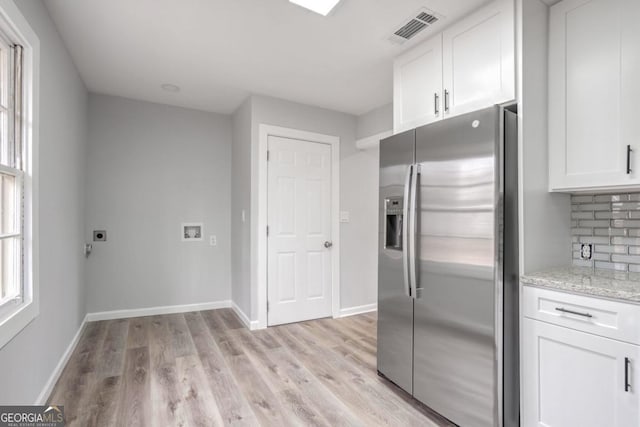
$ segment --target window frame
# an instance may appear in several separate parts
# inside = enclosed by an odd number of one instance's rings
[[[39,315],[39,260],[38,205],[38,153],[39,131],[39,96],[40,42],[37,36],[14,2],[10,0],[0,0],[0,31],[11,44],[19,44],[23,47],[22,62],[22,118],[21,122],[22,148],[22,165],[21,170],[23,198],[22,233],[22,300],[11,310],[0,314],[0,350]]]

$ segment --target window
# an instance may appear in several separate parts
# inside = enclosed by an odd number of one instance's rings
[[[38,261],[37,158],[38,151],[39,39],[13,1],[0,0],[0,349],[39,315]]]
[[[22,85],[22,47],[11,43],[0,34],[0,316],[23,302],[23,230],[24,214],[23,205],[24,183],[22,127],[21,121],[22,115],[21,107]]]

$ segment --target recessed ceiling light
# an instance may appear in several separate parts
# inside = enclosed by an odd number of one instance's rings
[[[162,84],[161,87],[164,90],[170,92],[178,92],[180,91],[180,87],[176,85],[172,84]]]
[[[298,5],[308,9],[324,16],[328,15],[334,7],[338,4],[340,0],[290,0],[290,2]]]

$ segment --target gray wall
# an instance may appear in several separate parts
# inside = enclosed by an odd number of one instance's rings
[[[41,1],[18,1],[17,5],[38,36],[41,44],[40,77],[40,113],[39,176],[40,206],[39,218],[40,240],[40,315],[0,350],[0,404],[27,404],[35,401],[79,327],[85,314],[84,306],[83,281],[84,259],[81,251],[84,238],[84,214],[87,92]]]
[[[251,311],[251,258],[251,237],[250,233],[251,217],[251,123],[251,98],[248,98],[237,110],[232,117],[233,138],[232,151],[232,180],[231,184],[232,192],[231,227],[232,244],[231,251],[232,291],[232,300],[245,314],[250,315]],[[242,214],[243,209],[245,214],[245,220],[243,223]]]
[[[520,58],[518,66],[520,79],[519,84],[518,106],[520,139],[519,153],[520,195],[520,273],[525,274],[553,267],[571,265],[570,210],[570,198],[567,194],[548,193],[548,125],[547,120],[548,100],[547,93],[548,81],[548,7],[539,0],[518,0],[518,6],[522,11],[522,21],[519,25],[520,38],[518,52]]]
[[[364,190],[370,177],[358,172],[363,164],[372,161],[371,157],[355,148],[357,120],[355,116],[338,112],[263,96],[253,96],[251,100],[252,120],[252,156],[251,161],[253,165],[257,164],[258,141],[259,124],[274,125],[336,136],[340,137],[341,182],[340,187],[340,211],[350,211],[350,223],[341,224],[341,308],[346,308],[375,303],[377,299],[377,290],[375,257],[370,256],[375,247],[375,233],[371,237],[374,244],[370,251],[364,250],[362,240],[367,238],[371,233],[372,212],[365,201],[372,198],[370,192]],[[251,273],[251,298],[254,303],[250,315],[253,320],[257,319],[257,272],[254,268]],[[257,178],[254,174],[252,178],[251,206],[257,206]],[[251,219],[252,223],[251,230],[255,230],[258,212],[252,211]],[[253,267],[257,258],[257,248],[254,243],[251,254]]]
[[[87,310],[93,312],[230,300],[230,244],[231,118],[225,116],[115,97],[91,94],[89,106],[89,130],[87,220],[87,236],[95,229],[107,229],[108,242],[94,242],[94,251],[88,261],[87,278],[88,289]],[[181,242],[180,224],[184,222],[204,222],[204,242]],[[217,235],[218,246],[210,246],[208,241],[211,234]]]
[[[390,103],[372,110],[367,113],[357,117],[357,138],[359,139],[378,134],[383,132],[393,130],[393,104]]]
[[[350,242],[353,251],[360,251],[360,271],[350,271],[349,274],[359,274],[359,278],[366,284],[363,288],[366,298],[365,304],[377,303],[378,261],[378,238],[379,220],[378,216],[379,190],[379,147],[375,146],[358,152],[348,158],[348,168],[343,168],[344,172],[343,179],[353,183],[355,191],[353,195],[356,199],[353,208],[360,222],[355,231],[354,241]],[[393,130],[393,105],[390,103],[357,117],[356,130],[358,139],[366,137]]]

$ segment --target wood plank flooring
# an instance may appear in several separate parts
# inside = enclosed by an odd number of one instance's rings
[[[231,308],[207,311],[93,322],[86,325],[79,343],[50,396],[49,404],[64,405],[68,426],[378,426],[434,426],[451,425],[376,373],[376,318],[374,313],[338,319],[324,319],[275,327],[253,332],[246,330]]]

